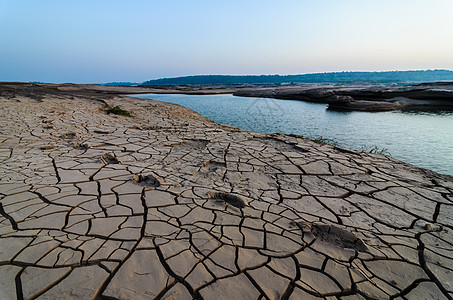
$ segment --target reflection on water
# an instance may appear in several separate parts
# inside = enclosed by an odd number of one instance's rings
[[[359,150],[376,146],[380,148],[386,148],[393,157],[418,166],[436,171],[440,173],[453,175],[453,112],[413,111],[377,112],[376,113],[335,111],[327,110],[327,105],[310,103],[301,101],[238,97],[230,95],[166,95],[151,94],[136,96],[142,98],[146,98],[175,103],[193,109],[202,115],[220,123],[236,126],[251,131],[265,133],[281,132],[288,134],[296,134],[315,137],[320,136],[338,141],[340,146]]]
[[[452,117],[453,115],[453,111],[444,110],[428,109],[424,108],[423,110],[418,110],[410,109],[402,110],[401,113],[406,114],[421,115],[440,116],[447,116]]]

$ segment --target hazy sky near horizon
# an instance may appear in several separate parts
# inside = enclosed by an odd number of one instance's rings
[[[202,74],[295,74],[336,71],[366,71],[432,69],[453,69],[453,0],[276,0],[231,0],[227,1],[191,0],[146,1],[142,0],[121,1],[117,0],[75,1],[37,0],[0,0],[0,81],[26,81],[96,83],[119,81],[140,82],[155,78]]]

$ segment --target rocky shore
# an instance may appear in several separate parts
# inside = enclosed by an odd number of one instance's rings
[[[294,85],[258,84],[234,85],[149,85],[127,86],[105,86],[85,84],[86,85],[63,84],[58,87],[60,92],[70,92],[83,90],[96,93],[109,94],[142,94],[146,93],[169,94],[207,95],[220,94],[232,94],[236,96],[272,98],[286,100],[298,100],[317,103],[328,104],[328,108],[336,110],[365,111],[418,110],[444,110],[449,111],[453,110],[453,82],[439,82],[437,83],[425,83],[413,85],[391,86],[365,85],[304,84]]]
[[[274,89],[238,91],[234,94],[238,96],[257,97],[265,97],[281,99],[301,100],[318,103],[328,103],[330,109],[369,111],[385,111],[401,109],[422,109],[453,110],[453,83],[448,82],[446,83],[429,83],[416,85],[398,86],[332,86],[310,87],[279,87]]]
[[[231,93],[237,96],[250,97],[258,97],[306,101],[310,102],[328,104],[330,109],[362,111],[371,111],[412,110],[453,110],[453,83],[449,82],[442,83],[426,83],[414,85],[393,86],[347,85],[325,85],[315,84],[293,85],[274,85],[270,84],[266,85],[261,84],[251,85],[226,85],[204,86],[142,86],[148,88],[153,89],[153,93],[211,94]]]
[[[118,95],[149,92],[149,87],[136,88],[14,83],[0,83],[0,299],[349,299],[453,299],[453,178],[409,165],[388,157],[318,144],[298,136],[256,134],[216,123],[178,105]],[[342,103],[354,102],[368,92],[362,89],[360,96],[334,89],[323,98]],[[392,90],[384,99],[395,99],[397,90]],[[268,90],[262,96],[281,92]]]

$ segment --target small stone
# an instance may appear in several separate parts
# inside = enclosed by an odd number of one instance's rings
[[[112,132],[109,130],[103,130],[98,129],[94,130],[95,133],[102,134],[109,134]]]
[[[74,139],[78,137],[78,134],[73,132],[69,132],[67,133],[66,133],[60,136],[61,138],[66,139]]]
[[[103,155],[100,158],[103,163],[107,165],[108,164],[119,164],[121,162],[119,158],[113,153],[107,153]]]
[[[78,147],[85,149],[88,149],[92,148],[92,145],[91,145],[87,143],[83,143],[77,146]]]
[[[213,199],[225,201],[224,202],[238,208],[244,208],[246,204],[245,204],[244,200],[239,197],[238,196],[227,193],[209,193],[208,195],[209,199]]]
[[[136,175],[133,175],[132,177],[132,181],[135,183],[148,186],[154,187],[158,187],[161,185],[158,179],[151,174],[144,175],[140,174]]]
[[[48,150],[53,149],[56,147],[53,145],[49,145],[47,146],[43,146],[39,149],[44,150]]]

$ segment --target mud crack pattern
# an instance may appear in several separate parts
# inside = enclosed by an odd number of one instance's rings
[[[383,156],[337,149],[294,136],[254,134],[234,128],[216,124],[182,107],[153,101],[114,96],[61,95],[43,85],[33,85],[42,91],[38,100],[17,91],[13,97],[0,96],[0,299],[106,298],[114,299],[453,299],[453,182],[451,178],[420,169]],[[108,115],[101,109],[106,102],[132,111],[136,118]],[[18,87],[10,85],[8,91]]]

